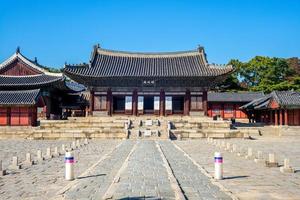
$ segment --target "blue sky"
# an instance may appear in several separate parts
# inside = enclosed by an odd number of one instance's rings
[[[257,55],[283,57],[300,56],[300,1],[294,0],[202,0],[189,1],[161,0],[136,1],[132,0],[122,1],[112,0],[108,1],[94,0],[79,1],[73,0],[18,0],[0,0],[0,58],[1,62],[10,56],[19,45],[23,54],[30,58],[38,57],[39,63],[52,67],[62,67],[65,62],[70,63],[88,62],[93,45],[99,43],[101,47],[108,49],[151,52],[189,50],[194,49],[199,45],[204,46],[210,63],[224,64],[233,58],[245,61]]]

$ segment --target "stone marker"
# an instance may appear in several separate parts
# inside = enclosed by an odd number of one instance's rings
[[[240,147],[237,153],[237,156],[243,156],[244,149],[243,148],[243,147]]]
[[[86,145],[89,143],[87,138],[85,138],[84,143]]]
[[[270,153],[269,156],[269,160],[265,162],[266,166],[269,167],[278,167],[278,162],[276,162],[275,154],[274,153]]]
[[[30,153],[26,153],[26,158],[24,162],[24,165],[29,166],[33,165],[35,163],[33,161]]]
[[[238,145],[234,144],[232,146],[231,152],[234,153],[237,151],[237,146]]]
[[[62,154],[64,154],[66,150],[65,144],[62,144],[61,151]]]
[[[44,160],[44,157],[42,156],[42,152],[43,151],[39,150],[37,152],[37,161],[39,162]]]
[[[263,155],[262,151],[257,151],[257,156],[255,157],[254,162],[259,163],[264,163],[265,161],[263,157]]]
[[[231,147],[231,145],[232,144],[228,143],[227,142],[225,150],[230,151]]]
[[[21,166],[19,165],[19,161],[17,156],[14,156],[12,159],[12,163],[9,167],[9,169],[18,170],[16,169],[21,169]]]
[[[80,144],[80,140],[76,140],[76,146],[78,149],[81,145]]]
[[[60,154],[58,150],[58,147],[55,147],[54,150],[54,156],[59,156]]]
[[[284,161],[284,166],[280,167],[280,171],[283,173],[295,173],[295,172],[294,168],[291,167],[289,163],[289,159],[285,158]]]
[[[177,136],[177,140],[182,140],[182,138],[181,134],[178,134]]]
[[[2,176],[6,175],[6,170],[4,170],[2,164],[2,160],[0,160],[0,176]]]
[[[253,154],[252,148],[248,148],[248,152],[246,156],[244,157],[247,159],[248,159],[252,158]]]
[[[225,141],[222,141],[221,146],[223,148],[227,147],[226,146],[226,145]]]
[[[53,157],[51,150],[51,149],[49,146],[46,150],[46,158],[49,159]]]
[[[76,143],[77,142],[73,141],[71,146],[71,150],[77,149],[76,148]]]

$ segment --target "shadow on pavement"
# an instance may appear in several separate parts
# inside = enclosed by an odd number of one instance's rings
[[[242,178],[246,178],[250,176],[232,176],[230,177],[225,177],[222,179],[226,180],[235,179]]]
[[[98,174],[96,175],[92,175],[80,177],[77,177],[77,179],[91,178],[100,176],[104,176],[107,174]]]

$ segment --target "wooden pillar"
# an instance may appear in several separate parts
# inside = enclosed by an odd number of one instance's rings
[[[10,126],[11,124],[11,107],[8,107],[7,110],[7,125]]]
[[[283,109],[284,115],[284,125],[289,125],[288,118],[288,111],[286,108],[284,111]]]
[[[207,111],[208,107],[207,102],[207,91],[203,91],[203,97],[201,98],[203,98],[202,102],[203,100],[203,107],[204,115],[207,116]]]
[[[90,113],[88,113],[92,116],[93,115],[94,105],[94,91],[90,91]]]
[[[269,120],[270,118],[270,123],[268,124],[273,124],[273,111],[271,109],[269,113],[270,117]]]
[[[222,103],[221,106],[221,117],[224,118],[224,103]]]
[[[52,103],[51,97],[47,96],[46,99],[46,119],[50,119],[51,109],[51,103],[52,105],[51,101]]]
[[[278,120],[278,110],[276,110],[274,111],[275,117],[274,115],[275,119],[275,122],[274,123],[276,126],[279,125]]]
[[[163,89],[161,89],[160,94],[160,115],[163,116],[165,115],[165,93]]]
[[[279,121],[280,125],[283,125],[283,110],[279,110]]]
[[[108,115],[111,116],[112,114],[112,93],[111,89],[108,89],[107,92],[107,107]]]
[[[184,100],[184,115],[189,115],[190,109],[190,104],[191,98],[190,91],[188,90],[186,90],[186,92]]]
[[[133,106],[133,115],[136,116],[138,115],[138,96],[136,88],[133,92],[133,98],[132,96]]]
[[[236,119],[236,111],[237,107],[236,104],[233,104],[233,118]]]

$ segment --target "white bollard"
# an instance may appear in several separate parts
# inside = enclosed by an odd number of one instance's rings
[[[73,152],[66,152],[65,155],[65,180],[70,180],[68,181],[74,180],[74,159]]]
[[[80,140],[76,140],[76,146],[78,149],[81,145],[80,144]]]
[[[237,151],[237,146],[238,145],[234,144],[233,143],[231,152],[234,153]]]
[[[214,178],[218,180],[224,179],[223,178],[223,158],[221,153],[219,152],[215,152],[214,156],[215,166],[215,174]]]

